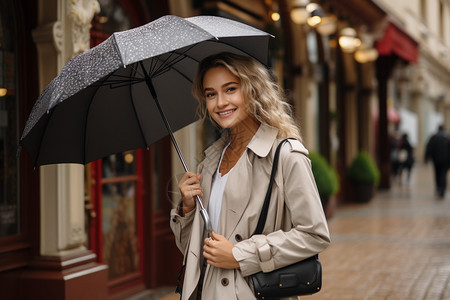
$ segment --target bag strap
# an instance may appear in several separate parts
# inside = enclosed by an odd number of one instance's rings
[[[268,189],[266,193],[265,198],[260,215],[257,225],[257,226],[253,234],[253,235],[262,233],[264,228],[268,212],[272,189],[274,180],[278,167],[279,154],[282,146],[288,139],[292,139],[293,138],[289,138],[282,140],[278,146],[274,155],[273,163]]]

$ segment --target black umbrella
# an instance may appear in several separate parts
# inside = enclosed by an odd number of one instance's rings
[[[225,51],[249,55],[267,65],[269,34],[242,23],[220,17],[204,16],[185,18],[174,16],[164,16],[143,26],[125,31],[115,33],[99,45],[71,59],[56,78],[52,80],[39,97],[28,119],[20,142],[27,150],[36,166],[59,163],[79,163],[84,164],[106,156],[128,150],[147,147],[166,136],[170,136],[185,170],[189,170],[173,136],[173,130],[177,130],[195,121],[197,103],[191,93],[192,81],[199,61],[212,54]],[[204,211],[200,198],[198,200]]]

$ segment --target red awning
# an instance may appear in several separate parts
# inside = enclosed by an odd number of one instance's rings
[[[418,57],[418,53],[417,44],[414,40],[391,23],[389,23],[385,31],[382,39],[378,41],[376,45],[380,56],[385,56],[395,54],[403,59],[412,63],[417,63]]]

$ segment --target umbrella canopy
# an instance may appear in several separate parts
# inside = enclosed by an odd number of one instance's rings
[[[225,51],[248,55],[267,65],[269,34],[242,23],[219,17],[205,16],[182,18],[175,16],[165,16],[142,26],[129,30],[115,33],[99,45],[71,59],[56,78],[52,80],[39,97],[28,119],[20,142],[27,150],[36,166],[59,163],[79,163],[84,164],[111,154],[133,149],[149,147],[153,143],[170,134],[184,165],[184,163],[171,131],[179,129],[195,121],[197,103],[191,93],[192,80],[195,74],[198,62],[209,55]]]

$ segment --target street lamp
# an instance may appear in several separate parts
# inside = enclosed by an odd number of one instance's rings
[[[293,6],[290,12],[290,16],[292,21],[296,24],[301,25],[306,24],[307,20],[310,15],[310,13],[306,10],[306,6],[309,4],[309,0],[297,0],[293,1]]]
[[[356,61],[363,64],[364,63],[375,61],[378,57],[378,53],[377,49],[369,47],[363,44],[363,46],[355,52],[354,56]]]
[[[322,17],[320,23],[316,25],[316,29],[319,34],[323,36],[328,36],[334,33],[335,33],[337,26],[337,17],[334,15],[325,15],[327,16]]]
[[[296,24],[301,25],[308,24],[311,28],[316,28],[318,33],[324,36],[328,36],[332,34],[336,31],[337,24],[337,20],[336,16],[332,15],[325,15],[323,10],[318,4],[314,3],[310,3],[309,0],[296,0],[293,2],[293,6],[290,12],[290,16],[292,21]]]
[[[361,44],[361,39],[357,38],[355,29],[354,29],[350,27],[345,27],[347,28],[343,28],[340,32],[340,36],[338,42],[343,51],[349,53],[353,53]]]
[[[314,3],[310,3],[306,6],[306,10],[309,14],[309,17],[307,18],[307,22],[310,27],[314,27],[320,23],[324,14],[323,10],[322,9],[318,4]]]
[[[360,35],[361,43],[360,47],[355,51],[354,56],[355,60],[358,62],[363,64],[369,62],[375,61],[378,57],[378,50],[373,47],[374,41],[374,36],[368,32],[366,27],[362,26],[359,31]]]
[[[271,15],[271,19],[275,22],[279,21],[281,17],[279,13],[277,12],[273,12]]]

